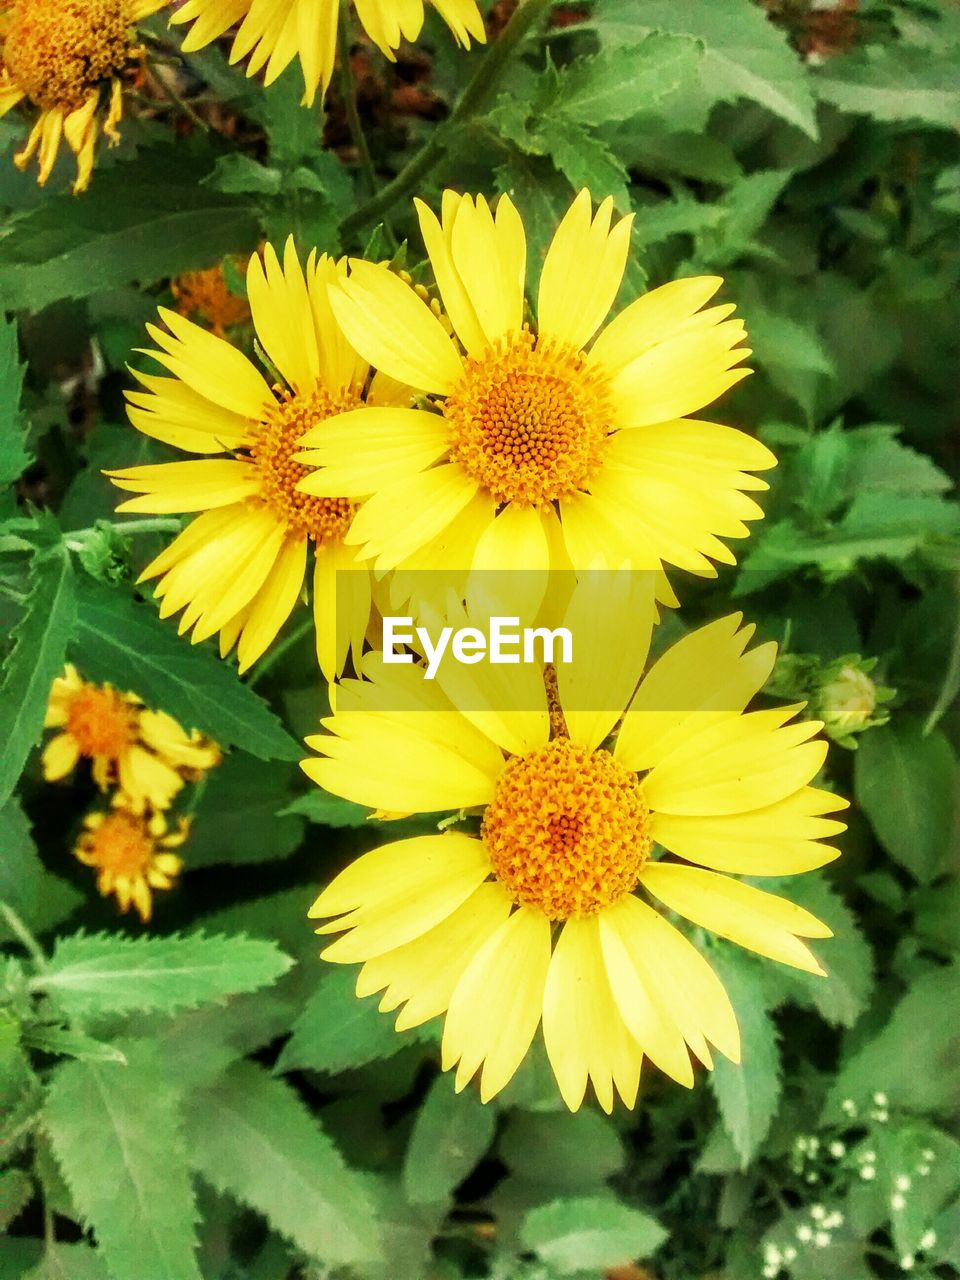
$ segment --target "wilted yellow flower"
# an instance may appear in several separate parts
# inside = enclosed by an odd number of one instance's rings
[[[46,743],[41,760],[45,779],[56,782],[70,774],[82,757],[91,760],[93,777],[101,791],[117,785],[124,794],[129,805],[143,810],[147,805],[159,810],[167,808],[193,771],[205,771],[220,762],[219,748],[196,732],[189,734],[167,713],[146,710],[134,693],[122,694],[108,684],[100,685],[84,681],[71,663],[66,666],[64,676],[54,680],[44,726],[61,730]]]
[[[229,329],[248,322],[251,316],[249,304],[246,299],[231,292],[227,285],[222,266],[218,264],[205,269],[182,273],[171,282],[171,288],[179,314],[189,318],[197,318],[209,326],[217,336],[224,337]]]
[[[159,310],[166,329],[147,326],[158,349],[148,353],[174,377],[134,373],[145,390],[128,393],[130,420],[139,430],[189,453],[220,456],[108,472],[117,486],[140,495],[121,504],[120,512],[201,512],[145,570],[140,581],[157,577],[162,618],[183,610],[180,633],[191,629],[194,644],[218,632],[222,656],[237,645],[241,672],[270,646],[299,599],[307,570],[308,548],[313,547],[313,589],[318,659],[328,678],[343,668],[349,646],[360,652],[371,611],[369,571],[350,574],[351,589],[337,628],[337,571],[356,568],[356,551],[342,543],[356,506],[345,497],[309,497],[296,487],[308,470],[295,460],[304,433],[322,431],[326,420],[343,409],[365,407],[371,368],[349,347],[331,311],[326,291],[347,269],[325,255],[309,254],[304,275],[291,237],[281,265],[271,245],[250,260],[247,279],[253,322],[262,348],[285,382],[272,388],[243,352],[171,311]],[[374,398],[383,384],[375,379],[368,393]]]
[[[183,845],[189,833],[189,822],[182,818],[172,832],[163,813],[143,813],[127,806],[124,796],[119,795],[112,810],[92,812],[84,818],[84,829],[78,839],[74,853],[80,862],[97,870],[97,889],[102,896],[115,895],[121,911],[126,912],[132,904],[144,922],[150,919],[152,912],[152,891],[170,889],[182,870],[182,859],[170,851]]]
[[[473,811],[482,815],[477,834],[454,831],[387,844],[353,862],[321,893],[309,914],[327,920],[318,933],[343,932],[322,954],[329,961],[361,964],[357,995],[383,991],[381,1011],[400,1009],[398,1030],[446,1013],[441,1059],[461,1090],[481,1067],[480,1097],[487,1100],[510,1082],[541,1023],[547,1052],[566,1105],[578,1109],[590,1078],[602,1107],[612,1109],[615,1087],[628,1106],[635,1102],[643,1055],[687,1087],[695,1081],[689,1053],[710,1069],[712,1045],[735,1062],[741,1053],[736,1018],[723,986],[703,954],[665,916],[669,911],[755,952],[812,973],[824,972],[802,938],[825,938],[831,931],[801,907],[736,878],[793,875],[819,867],[838,855],[821,841],[844,827],[820,815],[846,807],[844,799],[808,785],[825,759],[819,721],[789,723],[799,707],[744,711],[774,665],[774,644],[744,651],[753,631],[735,614],[687,635],[654,663],[632,695],[651,631],[635,625],[614,650],[593,650],[589,663],[557,667],[554,697],[532,667],[462,668],[427,682],[420,667],[384,665],[380,655],[369,655],[364,680],[341,683],[327,733],[307,740],[324,757],[303,762],[306,773],[327,791],[391,812]],[[603,625],[596,598],[580,619]]]
[[[253,75],[265,66],[265,82],[270,85],[295,58],[299,58],[305,86],[304,105],[313,105],[318,88],[325,92],[331,80],[335,62],[340,0],[186,0],[171,17],[171,23],[193,23],[181,46],[188,52],[204,47],[239,22],[229,58],[232,64],[249,57],[246,74]],[[355,0],[356,13],[371,39],[392,62],[402,40],[413,41],[419,36],[424,20],[426,0]],[[461,45],[468,48],[471,39],[485,42],[485,30],[476,0],[430,0]]]
[[[428,409],[381,408],[368,416],[348,412],[309,440],[304,459],[320,469],[299,485],[310,495],[342,494],[363,502],[347,536],[377,567],[538,570],[603,564],[654,570],[664,563],[710,575],[712,560],[735,561],[721,539],[743,537],[762,510],[744,491],[768,486],[747,472],[772,467],[776,459],[762,444],[733,428],[687,418],[746,376],[743,326],[730,303],[701,310],[723,282],[714,276],[679,280],[641,296],[601,329],[619,290],[630,248],[630,217],[611,227],[612,200],[604,200],[594,218],[589,191],[581,191],[557,230],[542,268],[535,326],[525,322],[526,239],[520,216],[507,196],[501,196],[494,216],[484,199],[444,192],[441,222],[419,201],[420,224],[440,294],[460,346],[416,291],[383,266],[357,261],[330,297],[348,341],[378,368],[432,398]]]
[[[24,148],[13,159],[22,170],[39,151],[39,182],[42,186],[49,178],[63,138],[76,156],[78,172],[73,191],[82,192],[89,185],[98,135],[103,132],[112,146],[120,140],[117,126],[122,116],[122,73],[142,55],[135,41],[134,24],[162,8],[169,0],[8,0],[0,5],[0,117],[24,99],[40,111]]]

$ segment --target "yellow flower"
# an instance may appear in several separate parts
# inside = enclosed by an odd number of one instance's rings
[[[73,191],[80,192],[89,186],[98,136],[102,130],[111,146],[120,141],[117,128],[122,116],[122,74],[142,55],[132,29],[134,24],[163,7],[167,0],[15,0],[0,6],[0,117],[24,99],[40,111],[24,149],[13,158],[18,168],[24,169],[39,150],[39,184],[45,184],[53,168],[63,138],[76,156],[78,172]]]
[[[759,954],[813,973],[824,972],[802,938],[827,938],[831,931],[801,907],[735,877],[794,875],[826,864],[838,854],[820,841],[844,826],[821,815],[846,807],[844,799],[808,785],[825,759],[818,721],[789,723],[800,707],[744,711],[773,668],[774,644],[745,650],[753,631],[735,614],[687,635],[656,661],[636,687],[649,642],[650,624],[632,626],[631,645],[592,650],[588,664],[560,665],[545,683],[536,667],[453,668],[430,683],[417,666],[384,666],[381,655],[369,655],[363,680],[338,685],[335,713],[309,744],[326,758],[305,760],[303,768],[323,789],[391,813],[469,809],[482,814],[478,834],[454,831],[390,843],[356,860],[321,893],[309,914],[328,920],[317,932],[344,932],[321,954],[336,963],[361,963],[357,995],[383,991],[381,1011],[400,1009],[398,1030],[446,1013],[441,1059],[461,1090],[482,1066],[481,1097],[486,1101],[509,1083],[541,1023],[547,1052],[566,1105],[579,1108],[590,1078],[602,1107],[611,1111],[615,1087],[628,1106],[635,1102],[643,1055],[683,1085],[694,1084],[690,1053],[710,1069],[711,1045],[737,1062],[740,1038],[730,1001],[708,961],[664,915],[664,909]],[[605,626],[595,595],[579,615]]]
[[[123,913],[133,904],[144,923],[150,919],[152,911],[152,889],[171,889],[182,868],[182,859],[170,851],[181,846],[188,837],[189,822],[181,818],[175,830],[170,831],[163,813],[145,814],[127,806],[125,797],[120,794],[109,812],[93,812],[84,818],[84,828],[75,847],[75,855],[82,864],[98,869],[97,888],[103,897],[114,894]]]
[[[179,314],[189,318],[196,316],[210,327],[218,337],[225,337],[228,330],[250,321],[250,308],[246,299],[230,292],[221,264],[212,267],[196,271],[182,273],[171,282],[171,288]]]
[[[145,710],[136,695],[120,693],[108,684],[98,685],[84,681],[71,663],[66,666],[64,676],[54,680],[44,726],[61,730],[44,746],[42,764],[45,780],[57,782],[72,772],[81,757],[91,760],[94,780],[102,791],[118,785],[132,807],[166,809],[183,786],[185,778],[215,766],[220,761],[220,750],[196,731],[188,735],[176,721],[165,713]]]
[[[203,48],[239,22],[230,57],[231,64],[248,57],[247,74],[252,76],[265,66],[265,83],[271,84],[295,58],[299,58],[305,86],[304,105],[312,105],[319,88],[325,93],[334,71],[340,0],[186,0],[171,18],[171,23],[194,23],[181,46],[188,52]],[[419,36],[424,21],[425,0],[355,0],[356,13],[371,39],[392,62],[403,38],[411,42]],[[484,26],[476,0],[431,0],[461,46],[469,47],[471,38],[485,42]]]
[[[383,409],[368,417],[351,413],[328,425],[302,457],[320,469],[299,486],[309,495],[342,494],[364,501],[346,538],[381,569],[513,569],[585,568],[598,563],[655,570],[664,562],[704,574],[714,573],[710,560],[734,562],[720,538],[743,537],[762,511],[743,491],[768,487],[746,472],[776,465],[765,446],[735,429],[687,418],[746,376],[743,326],[727,304],[700,310],[723,282],[714,277],[683,279],[654,290],[632,303],[598,333],[618,292],[629,252],[631,220],[625,217],[611,228],[612,202],[605,199],[594,219],[589,192],[581,191],[556,232],[542,268],[535,329],[525,323],[526,246],[523,225],[510,199],[501,196],[494,217],[485,201],[444,192],[441,222],[419,201],[420,224],[444,306],[463,350],[416,292],[382,266],[353,261],[350,277],[331,293],[331,304],[350,342],[381,370],[431,397],[430,409]]]
[[[220,456],[108,472],[117,486],[140,495],[120,505],[120,512],[201,512],[145,570],[140,580],[161,577],[155,591],[163,618],[182,610],[181,633],[193,628],[194,644],[218,632],[223,657],[237,644],[241,673],[257,660],[272,642],[302,594],[309,544],[314,550],[313,586],[318,658],[327,677],[342,669],[349,646],[360,652],[371,606],[369,571],[350,573],[350,591],[341,590],[340,627],[335,623],[338,569],[356,569],[356,551],[342,545],[355,505],[342,497],[313,498],[296,489],[307,469],[294,459],[301,436],[344,408],[362,407],[370,369],[347,344],[330,309],[326,290],[347,268],[312,251],[303,272],[291,237],[287,243],[282,267],[272,246],[250,259],[247,282],[253,321],[260,344],[286,384],[272,388],[243,352],[172,311],[159,309],[167,330],[147,326],[158,349],[148,353],[174,376],[134,373],[145,390],[128,393],[130,421],[141,431],[189,453]]]

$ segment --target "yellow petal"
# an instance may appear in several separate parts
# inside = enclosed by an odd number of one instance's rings
[[[270,359],[293,390],[300,393],[310,390],[317,384],[320,370],[318,347],[311,306],[304,277],[292,237],[287,238],[282,268],[272,245],[267,244],[263,252],[263,262],[257,252],[251,256],[247,270],[247,288],[254,325],[260,342]]]
[[[298,600],[302,587],[305,572],[307,538],[287,536],[266,581],[253,600],[240,634],[238,647],[239,673],[244,673],[273,642]]]
[[[349,544],[359,546],[364,558],[376,558],[376,568],[382,572],[393,568],[454,522],[478,491],[478,484],[456,463],[446,463],[380,490],[363,505],[356,515],[346,540]]]
[[[668,907],[692,922],[759,954],[816,974],[825,972],[799,937],[823,938],[832,936],[832,931],[804,909],[789,901],[708,870],[660,862],[648,866],[641,875],[642,885]]]
[[[508,195],[499,197],[495,218],[483,196],[463,197],[455,211],[450,242],[451,252],[455,268],[488,344],[520,330],[523,320],[526,244],[522,222]]]
[[[693,277],[670,282],[643,295],[628,306],[604,328],[592,348],[590,362],[601,364],[614,376],[650,348],[670,337],[713,296],[723,283],[721,277]]]
[[[418,199],[414,201],[424,242],[444,308],[461,342],[469,354],[478,355],[488,346],[487,339],[466,288],[453,262],[452,249],[452,232],[456,214],[464,197],[447,188],[442,195],[441,222],[424,202]]]
[[[558,228],[547,252],[541,276],[538,303],[538,328],[540,333],[580,349],[590,340],[609,312],[620,287],[626,265],[633,219],[632,215],[623,219],[610,231],[613,202],[610,196],[602,202],[595,218],[592,214],[592,201],[589,191],[583,189],[574,201]]]
[[[158,313],[169,330],[169,334],[153,325],[147,325],[148,332],[161,350],[148,353],[195,392],[222,408],[246,418],[259,420],[264,409],[275,403],[273,395],[265,380],[244,355],[230,344],[167,308],[160,307]]]
[[[456,1091],[462,1090],[483,1063],[480,1088],[481,1100],[485,1102],[502,1090],[514,1075],[530,1047],[541,1017],[546,976],[550,960],[550,925],[544,915],[523,906],[508,918],[476,953],[457,984],[449,1005],[442,1041],[442,1067],[447,1071],[457,1064]]]
[[[49,740],[42,753],[42,766],[44,778],[48,781],[57,781],[68,775],[76,765],[80,754],[77,742],[69,733],[60,733]]]
[[[118,506],[117,511],[155,513],[159,514],[197,512],[240,502],[259,493],[261,486],[260,474],[253,465],[239,460],[214,458],[201,460],[148,465],[104,472],[117,487],[144,496],[128,500]]]
[[[369,406],[353,410],[325,420],[309,431],[302,439],[303,450],[294,457],[305,465],[320,468],[298,484],[301,491],[318,496],[345,497],[366,497],[381,488],[423,471],[441,458],[448,450],[450,432],[442,415],[409,408]]]

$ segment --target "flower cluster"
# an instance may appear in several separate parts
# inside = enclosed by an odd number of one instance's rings
[[[181,817],[171,828],[168,812],[187,782],[196,782],[221,761],[219,747],[196,731],[188,733],[167,713],[146,708],[134,693],[121,693],[108,684],[86,682],[70,663],[54,682],[44,723],[56,731],[43,748],[42,765],[46,781],[59,781],[71,775],[81,761],[89,761],[93,781],[108,798],[106,809],[99,806],[86,815],[74,853],[81,862],[98,870],[97,890],[104,896],[115,895],[122,912],[134,906],[144,921],[150,919],[153,889],[169,889],[181,870],[181,859],[171,851],[183,844],[188,834],[189,822]]]

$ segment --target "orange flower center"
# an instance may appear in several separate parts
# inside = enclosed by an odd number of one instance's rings
[[[106,686],[84,685],[70,700],[67,712],[67,730],[76,742],[83,757],[105,756],[116,760],[136,738],[136,717],[129,704],[114,690]]]
[[[514,502],[537,506],[570,496],[585,487],[603,463],[611,416],[607,387],[601,375],[588,368],[581,352],[536,336],[525,329],[476,358],[467,358],[462,379],[442,407],[452,432],[451,455],[501,503]]]
[[[317,497],[297,491],[297,483],[312,472],[310,468],[295,461],[292,456],[303,449],[301,437],[318,423],[339,413],[359,407],[362,402],[359,388],[349,390],[338,397],[333,396],[320,386],[311,392],[295,396],[287,391],[260,427],[250,449],[250,455],[261,475],[261,497],[293,534],[311,537],[319,545],[341,539],[349,527],[358,504],[344,498]]]
[[[249,320],[251,314],[247,300],[230,292],[221,266],[217,265],[203,270],[182,273],[172,281],[171,288],[177,303],[178,312],[186,317],[197,316],[208,324],[218,336],[223,336],[226,330]]]
[[[68,112],[79,108],[100,84],[124,68],[130,57],[129,17],[124,0],[16,0],[8,16],[2,58],[14,82],[40,108],[60,108]]]
[[[105,815],[103,822],[84,836],[83,842],[88,864],[119,877],[136,878],[145,874],[149,868],[155,851],[155,842],[148,829],[146,820],[122,809]]]
[[[562,737],[507,763],[482,822],[482,836],[496,875],[518,904],[539,908],[551,921],[589,914],[611,905],[635,887],[651,846],[650,817],[637,776],[624,768],[605,749],[592,752]]]

